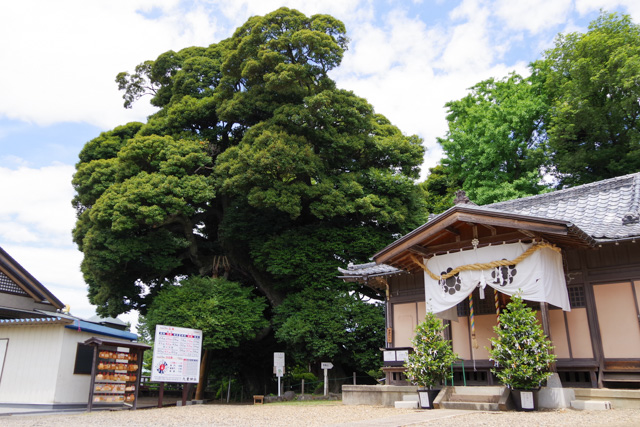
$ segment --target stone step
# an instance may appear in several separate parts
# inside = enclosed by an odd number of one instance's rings
[[[416,400],[405,400],[401,401],[395,401],[394,405],[396,409],[417,409],[418,407],[418,401]]]
[[[454,386],[454,394],[467,395],[501,395],[504,389],[504,386],[480,386],[482,387],[474,386]]]
[[[416,394],[410,394],[408,395],[406,394],[402,396],[403,401],[414,401],[418,402],[419,401],[419,397],[416,392]]]
[[[586,400],[571,400],[571,407],[578,410],[604,410],[613,409],[610,401]]]
[[[456,402],[449,401],[445,402],[441,402],[441,407],[445,409],[475,410],[480,411],[500,411],[498,403],[467,402]]]
[[[500,395],[492,395],[470,394],[453,394],[449,397],[448,401],[453,402],[462,402],[485,403],[498,403],[500,399]]]

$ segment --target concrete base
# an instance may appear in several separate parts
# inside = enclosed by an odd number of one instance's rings
[[[599,401],[591,400],[593,401],[576,400],[572,400],[571,403],[571,407],[578,410],[605,410],[612,409],[611,402],[605,401]]]
[[[542,387],[538,393],[538,404],[540,408],[554,409],[571,407],[571,402],[576,399],[574,389],[568,388]]]
[[[636,409],[640,408],[640,390],[622,389],[608,389],[604,388],[600,389],[590,389],[574,388],[575,394],[577,400],[592,401],[590,400],[601,401],[606,401],[610,402],[613,408],[620,409]]]
[[[640,390],[620,389],[598,389],[545,387],[540,390],[538,403],[541,408],[559,408],[572,407],[572,401],[602,401],[609,402],[614,409],[640,409]],[[417,396],[417,386],[343,385],[342,403],[348,405],[372,405],[394,407],[396,402],[405,400],[404,396]],[[465,387],[456,393],[471,395],[475,393],[483,394],[492,393],[498,394],[489,387]],[[511,399],[507,399],[509,390],[501,386],[507,393],[502,393],[499,404],[500,410],[507,410]],[[434,407],[439,409],[441,403],[447,402],[449,396],[442,392],[434,401]],[[454,388],[450,387],[449,395],[454,392]]]
[[[418,401],[413,401],[408,400],[404,401],[395,401],[394,405],[396,409],[417,409],[418,407]]]
[[[182,400],[178,400],[176,403],[176,406],[183,406],[182,404]],[[191,401],[186,401],[186,405],[184,406],[189,406],[193,404],[193,402]]]
[[[346,405],[374,405],[379,406],[394,407],[396,401],[403,401],[405,395],[408,396],[412,395],[417,396],[417,386],[398,386],[376,385],[342,385],[342,403]]]

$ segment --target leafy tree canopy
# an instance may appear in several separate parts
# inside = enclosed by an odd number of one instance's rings
[[[537,194],[550,189],[542,178],[546,175],[555,177],[558,187],[578,185],[635,172],[640,169],[640,136],[638,124],[640,113],[640,87],[637,82],[640,71],[640,28],[626,15],[603,13],[589,27],[588,32],[560,35],[556,38],[555,47],[545,52],[543,58],[530,65],[531,76],[523,77],[513,73],[502,79],[489,79],[476,84],[465,98],[447,103],[449,128],[446,136],[439,139],[445,153],[442,163],[450,174],[463,182],[462,187],[473,201],[482,204]]]
[[[489,79],[476,84],[469,95],[460,100],[447,103],[449,130],[446,137],[438,139],[447,156],[441,161],[450,174],[463,180],[462,187],[473,202],[481,204],[538,194],[544,186],[540,185],[542,168],[545,163],[543,118],[547,108],[545,99],[535,78],[525,79],[515,73],[502,80]]]
[[[360,300],[357,295],[379,296],[369,289],[336,279],[337,268],[349,262],[361,262],[400,233],[406,233],[425,221],[424,203],[415,182],[424,153],[419,137],[405,135],[363,99],[350,92],[338,89],[327,73],[339,65],[348,43],[343,23],[327,15],[307,16],[284,7],[267,15],[252,17],[229,38],[207,47],[194,47],[163,53],[157,59],[143,62],[131,73],[120,73],[115,80],[124,92],[125,108],[147,94],[158,109],[145,124],[131,123],[106,132],[84,145],[73,182],[77,194],[73,200],[78,216],[73,238],[85,255],[81,268],[89,288],[89,297],[101,314],[115,315],[137,308],[145,315],[163,288],[186,278],[215,275],[222,259],[230,279],[254,290],[267,298],[270,308],[264,313],[268,320],[277,312],[276,336],[288,345],[295,346],[302,363],[316,359],[316,350],[322,348],[322,355],[357,367],[363,347],[378,349],[384,338],[367,333],[383,319],[379,309]],[[301,334],[325,301],[332,302],[325,324],[332,335]]]
[[[430,214],[439,214],[453,206],[456,191],[462,189],[463,181],[456,176],[452,174],[451,169],[440,164],[429,169],[429,174],[426,180],[420,183],[419,186],[423,193],[427,211]]]
[[[254,296],[251,289],[225,279],[193,276],[175,285],[170,285],[159,292],[150,306],[144,319],[149,336],[153,336],[154,327],[159,324],[198,329],[203,331],[203,349],[217,350],[240,346],[243,341],[254,338],[260,329],[266,327],[268,323],[263,315],[266,305],[264,298]]]
[[[544,77],[544,90],[552,101],[548,120],[549,153],[562,186],[573,186],[635,172],[640,170],[640,26],[633,23],[628,15],[601,13],[598,19],[590,24],[588,32],[559,35],[556,40],[555,47],[545,52],[543,59],[532,64],[532,69]]]

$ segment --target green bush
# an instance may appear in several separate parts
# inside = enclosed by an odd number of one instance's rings
[[[413,383],[423,387],[431,388],[441,383],[447,375],[453,362],[458,359],[458,355],[453,352],[450,341],[443,338],[443,332],[447,326],[430,311],[425,317],[425,320],[416,327],[416,334],[412,342],[414,348],[414,352],[410,354],[406,363],[408,377]]]
[[[512,389],[520,389],[529,390],[539,388],[551,374],[549,365],[555,361],[555,356],[552,352],[553,348],[549,339],[545,336],[533,310],[525,305],[520,296],[515,296],[500,315],[500,323],[494,327],[497,337],[491,339],[490,360],[497,362],[497,367],[491,370],[502,383]]]

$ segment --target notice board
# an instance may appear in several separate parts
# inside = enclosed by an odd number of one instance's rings
[[[202,341],[202,330],[160,325],[156,325],[151,378],[151,382],[165,382],[198,383],[199,379]]]

